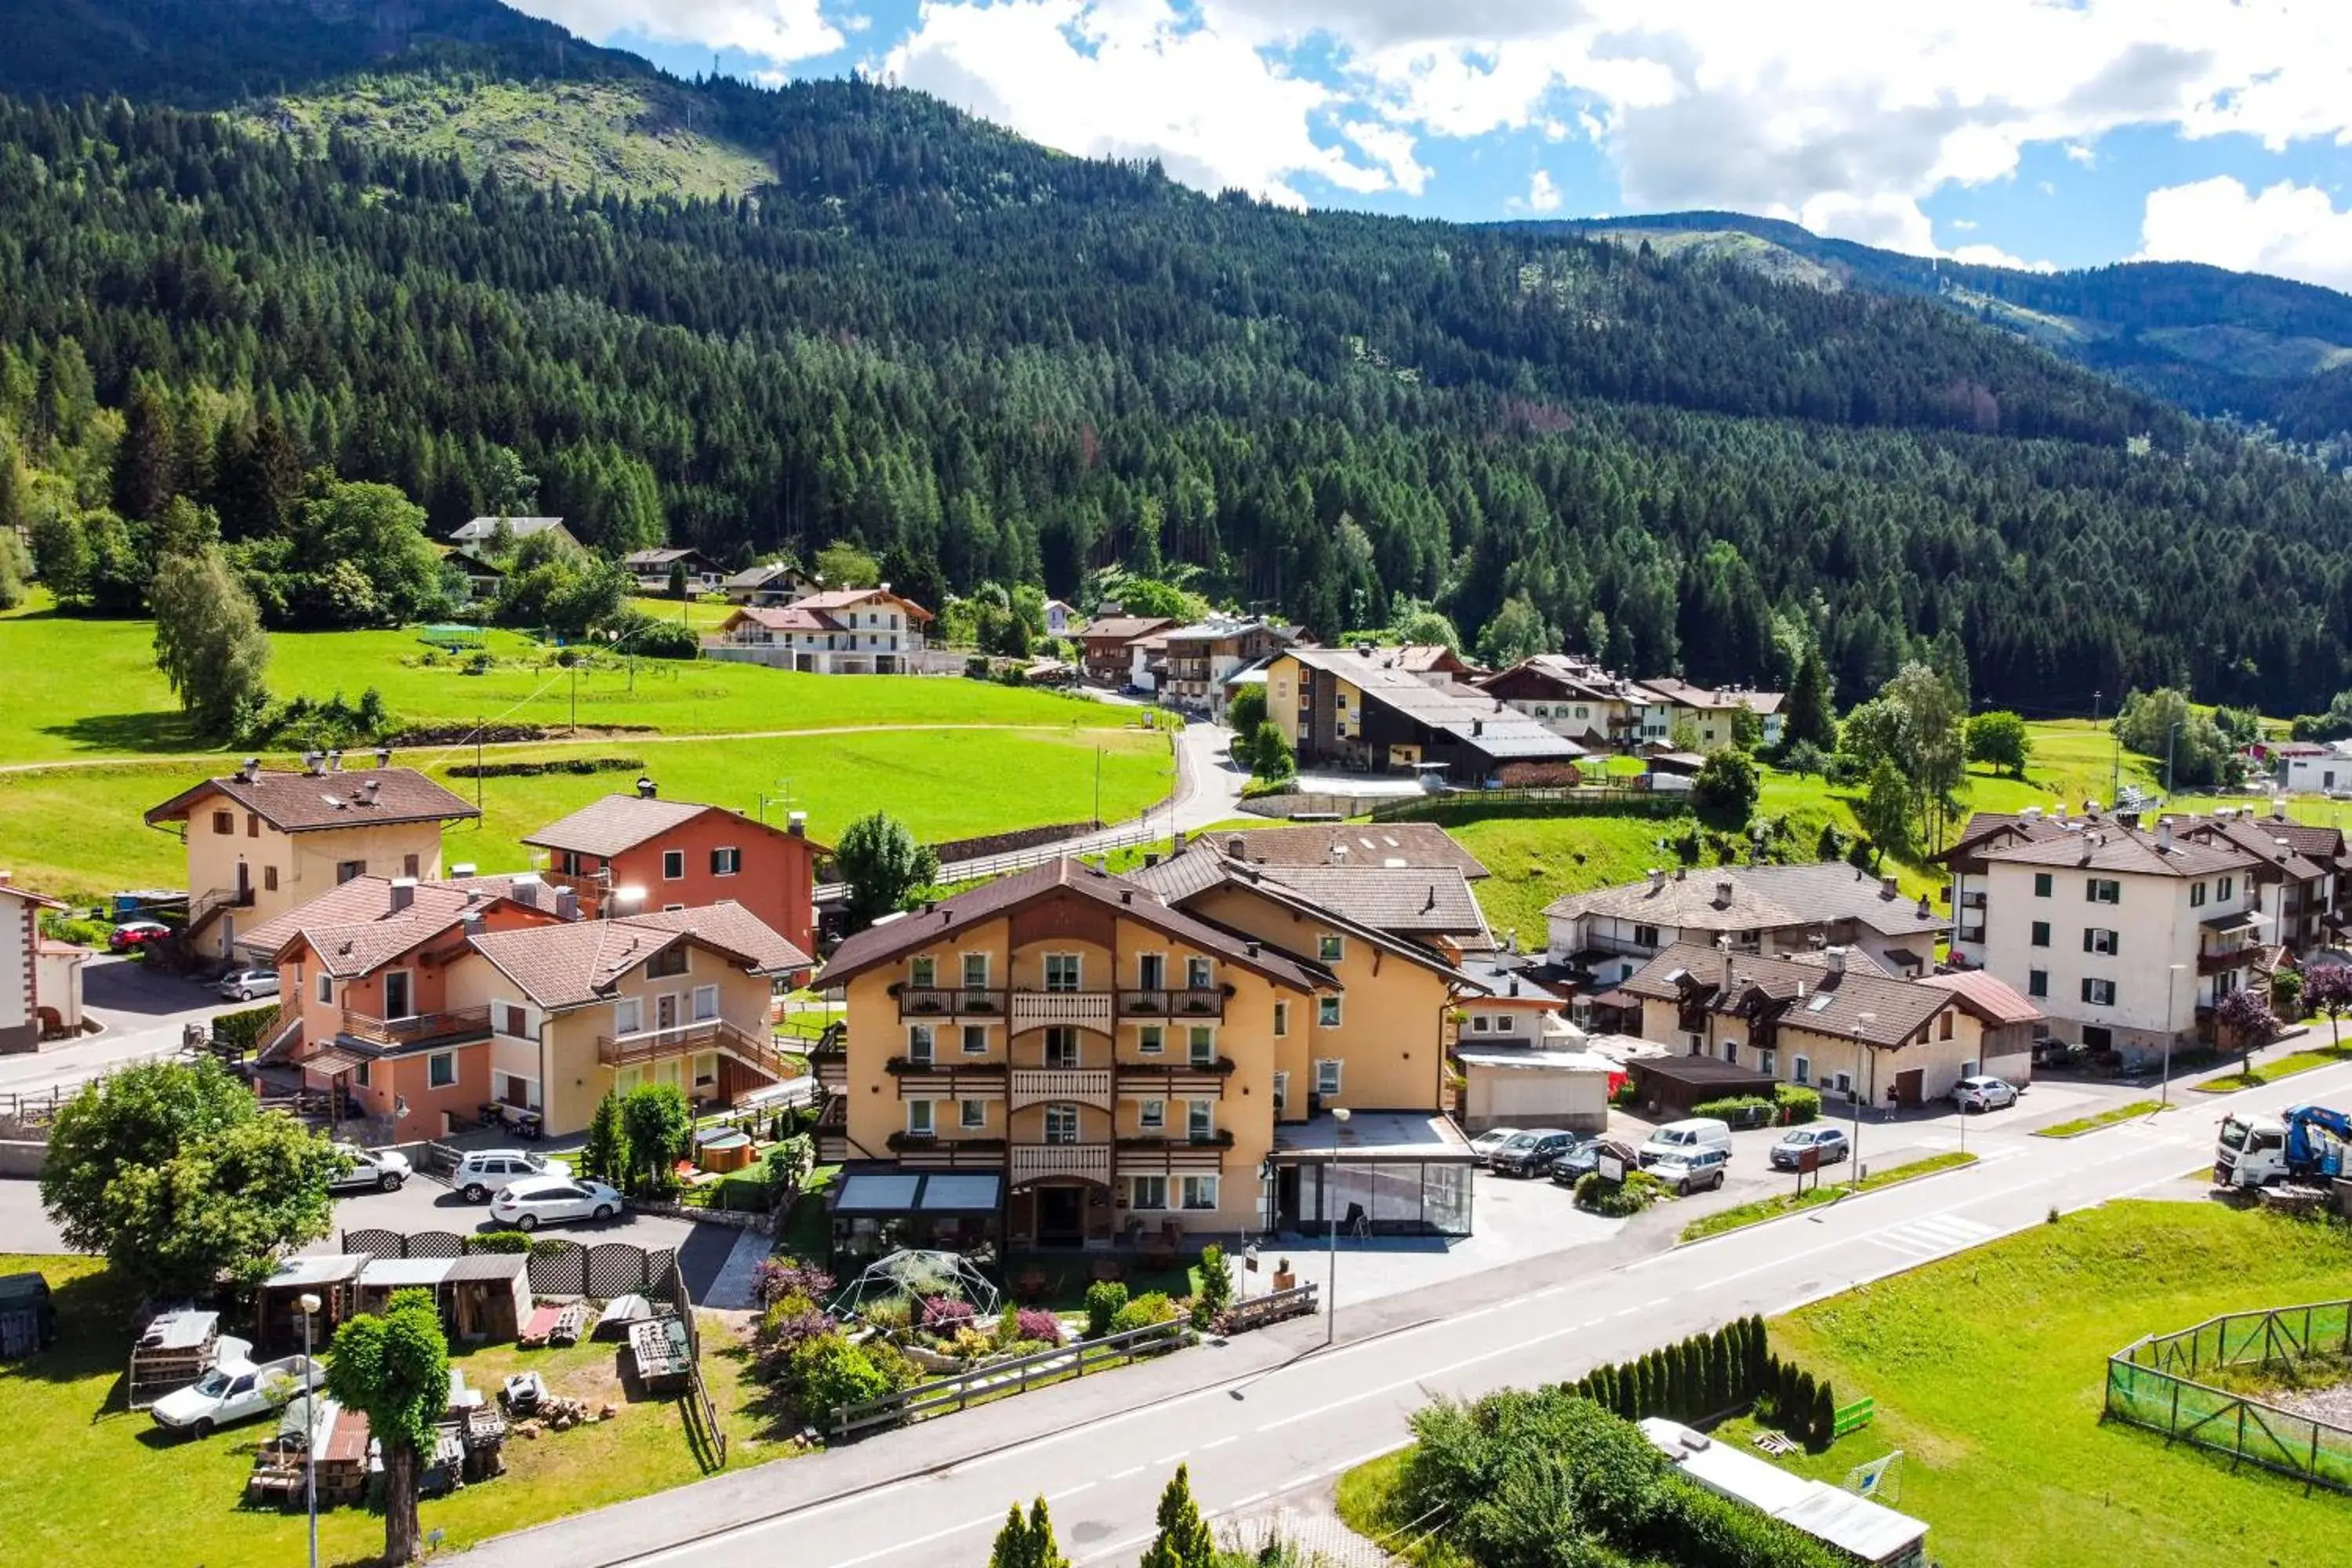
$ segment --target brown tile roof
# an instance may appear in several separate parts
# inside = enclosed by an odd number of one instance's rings
[[[1294,990],[1312,990],[1318,975],[1299,959],[1268,944],[1253,941],[1166,905],[1152,889],[1129,878],[1112,876],[1066,856],[1038,868],[1001,878],[938,902],[924,910],[894,917],[851,936],[835,950],[818,980],[827,986],[1044,899],[1077,896],[1260,973]]]
[[[2157,835],[2133,830],[2110,818],[2093,821],[2073,818],[2060,833],[2026,841],[1991,844],[1979,853],[1984,862],[2175,877],[2192,877],[2250,868],[2256,858],[2233,845],[2201,843],[2176,835],[2170,847],[2162,847]]]
[[[1886,891],[1882,882],[1844,863],[1833,861],[1801,865],[1697,868],[1662,878],[1564,896],[1546,907],[1547,917],[1568,919],[1594,915],[1651,925],[1704,931],[1764,931],[1853,921],[1890,939],[1942,932],[1951,921],[1931,908],[1923,913],[1917,900]]]
[[[1200,835],[1201,839],[1230,856],[1239,844],[1239,858],[1255,864],[1277,868],[1333,865],[1454,868],[1474,881],[1490,875],[1486,868],[1435,823],[1384,823],[1281,826]]]
[[[2225,841],[2263,863],[2258,871],[2264,875],[2274,873],[2299,881],[2313,880],[2326,875],[2326,868],[2300,853],[2291,836],[2284,832],[2287,823],[2242,817],[2223,818],[2207,817],[2182,821],[2175,818],[2171,823],[2177,838],[2189,838],[2218,844]]]
[[[609,794],[523,837],[520,842],[531,847],[609,858],[684,825],[712,807],[698,803],[643,797],[635,795]]]
[[[830,616],[809,610],[805,600],[799,604],[773,606],[751,605],[737,607],[720,625],[721,631],[730,629],[741,622],[750,621],[773,631],[840,632],[848,629]]]
[[[1657,678],[1644,679],[1641,684],[1672,703],[1701,710],[1727,710],[1738,706],[1746,706],[1761,716],[1777,712],[1784,700],[1783,693],[1732,689],[1707,689],[1677,679]]]
[[[925,607],[903,596],[878,587],[875,588],[849,588],[827,590],[807,596],[799,602],[798,607],[829,613],[839,610],[852,610],[881,600],[898,605],[915,620],[929,621],[935,617]]]
[[[1769,958],[1743,953],[1731,954],[1732,979],[1727,1004],[1723,984],[1724,953],[1694,944],[1678,942],[1664,951],[1618,988],[1630,995],[1658,1001],[1680,1001],[1685,983],[1704,994],[1711,1011],[1772,1017],[1779,1025],[1891,1048],[1906,1044],[1956,998],[1953,992],[1849,965],[1843,973],[1832,973],[1824,959]]]
[[[5,872],[0,872],[0,896],[11,896],[46,908],[63,909],[69,907],[66,901],[13,883]]]
[[[625,923],[639,927],[690,932],[750,959],[754,973],[777,973],[813,967],[814,960],[749,910],[731,901],[678,910],[651,912],[627,917]]]
[[[812,961],[739,906],[721,904],[660,915],[593,921],[476,934],[469,944],[544,1008],[561,1010],[607,1001],[626,972],[680,942],[689,942],[755,974],[806,966]]]
[[[429,881],[416,884],[406,910],[394,909],[394,879],[370,875],[354,878],[300,906],[239,934],[236,947],[260,958],[275,959],[298,940],[306,943],[329,973],[343,979],[363,975],[449,931],[504,897],[511,879],[470,879],[461,883]]]
[[[1485,946],[1491,941],[1485,917],[1465,879],[1456,868],[1391,868],[1374,866],[1286,866],[1266,868],[1264,876],[1290,889],[1313,904],[1366,926],[1404,936],[1448,935],[1475,939],[1470,945]]]
[[[1459,655],[1443,644],[1430,645],[1401,645],[1394,649],[1398,668],[1418,673],[1443,669],[1456,672],[1465,671],[1468,667]]]
[[[1090,643],[1104,642],[1122,644],[1134,639],[1176,626],[1179,623],[1171,617],[1120,616],[1103,618],[1090,623],[1076,635],[1083,641]]]
[[[1283,868],[1263,868],[1232,859],[1208,845],[1197,844],[1170,860],[1130,875],[1129,879],[1181,908],[1214,887],[1234,887],[1313,918],[1415,963],[1442,972],[1471,990],[1481,989],[1480,982],[1457,969],[1451,957],[1421,944],[1420,937],[1446,938],[1464,933],[1474,939],[1468,945],[1485,947],[1492,942],[1482,922],[1476,931],[1458,933],[1449,928],[1423,931],[1400,931],[1373,924],[1282,880],[1293,872]],[[1395,873],[1417,879],[1415,899],[1425,900],[1433,877],[1459,878],[1459,872],[1422,870]],[[1465,883],[1459,883],[1463,898],[1476,910]],[[1361,876],[1361,872],[1338,872],[1339,876]]]
[[[1916,983],[1952,992],[1985,1023],[1995,1027],[2039,1022],[2045,1016],[2034,1004],[1989,972],[1980,969],[1927,974]]]
[[[412,768],[383,767],[321,773],[261,771],[251,782],[239,774],[203,781],[145,813],[148,825],[187,818],[207,795],[222,795],[284,833],[291,833],[391,823],[476,818],[481,814],[474,805]]]

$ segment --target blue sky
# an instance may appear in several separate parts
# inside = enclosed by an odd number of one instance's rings
[[[713,69],[771,82],[862,70],[928,90],[1048,144],[1083,154],[1159,157],[1175,178],[1207,190],[1235,184],[1284,202],[1475,221],[1721,206],[1792,219],[1822,232],[1908,251],[2024,265],[2091,266],[2139,257],[2200,260],[2352,289],[2352,0],[520,0],[521,7],[689,75]]]

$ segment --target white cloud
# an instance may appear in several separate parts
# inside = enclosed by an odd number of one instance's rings
[[[700,44],[715,49],[734,48],[777,67],[833,53],[845,47],[845,35],[821,14],[820,0],[510,0],[518,10],[557,23],[592,39],[604,39],[626,31],[660,42]]]
[[[2352,209],[2338,210],[2324,189],[2281,181],[2254,195],[2235,178],[2223,176],[2150,192],[2146,200],[2139,259],[2199,261],[2234,269],[2263,272],[2352,290]]]
[[[2083,142],[2070,142],[2064,146],[2064,154],[2069,161],[2086,168],[2096,167],[2097,153],[2094,148]]]
[[[1980,243],[1958,247],[1948,253],[1950,258],[1963,263],[2041,272],[2056,270],[2051,262],[2045,261],[2028,261],[1992,245]]]
[[[1529,209],[1541,214],[1558,210],[1562,204],[1562,195],[1549,172],[1539,168],[1533,173],[1526,200]]]

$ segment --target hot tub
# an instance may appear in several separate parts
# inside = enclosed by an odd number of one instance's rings
[[[709,1129],[697,1134],[695,1159],[698,1166],[708,1173],[729,1173],[747,1169],[752,1163],[752,1141],[746,1132],[731,1128]]]

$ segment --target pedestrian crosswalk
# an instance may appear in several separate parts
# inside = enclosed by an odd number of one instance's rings
[[[1949,1214],[1922,1217],[1874,1234],[1867,1238],[1898,1253],[1916,1258],[1934,1258],[1974,1245],[1996,1234],[1993,1226]]]

